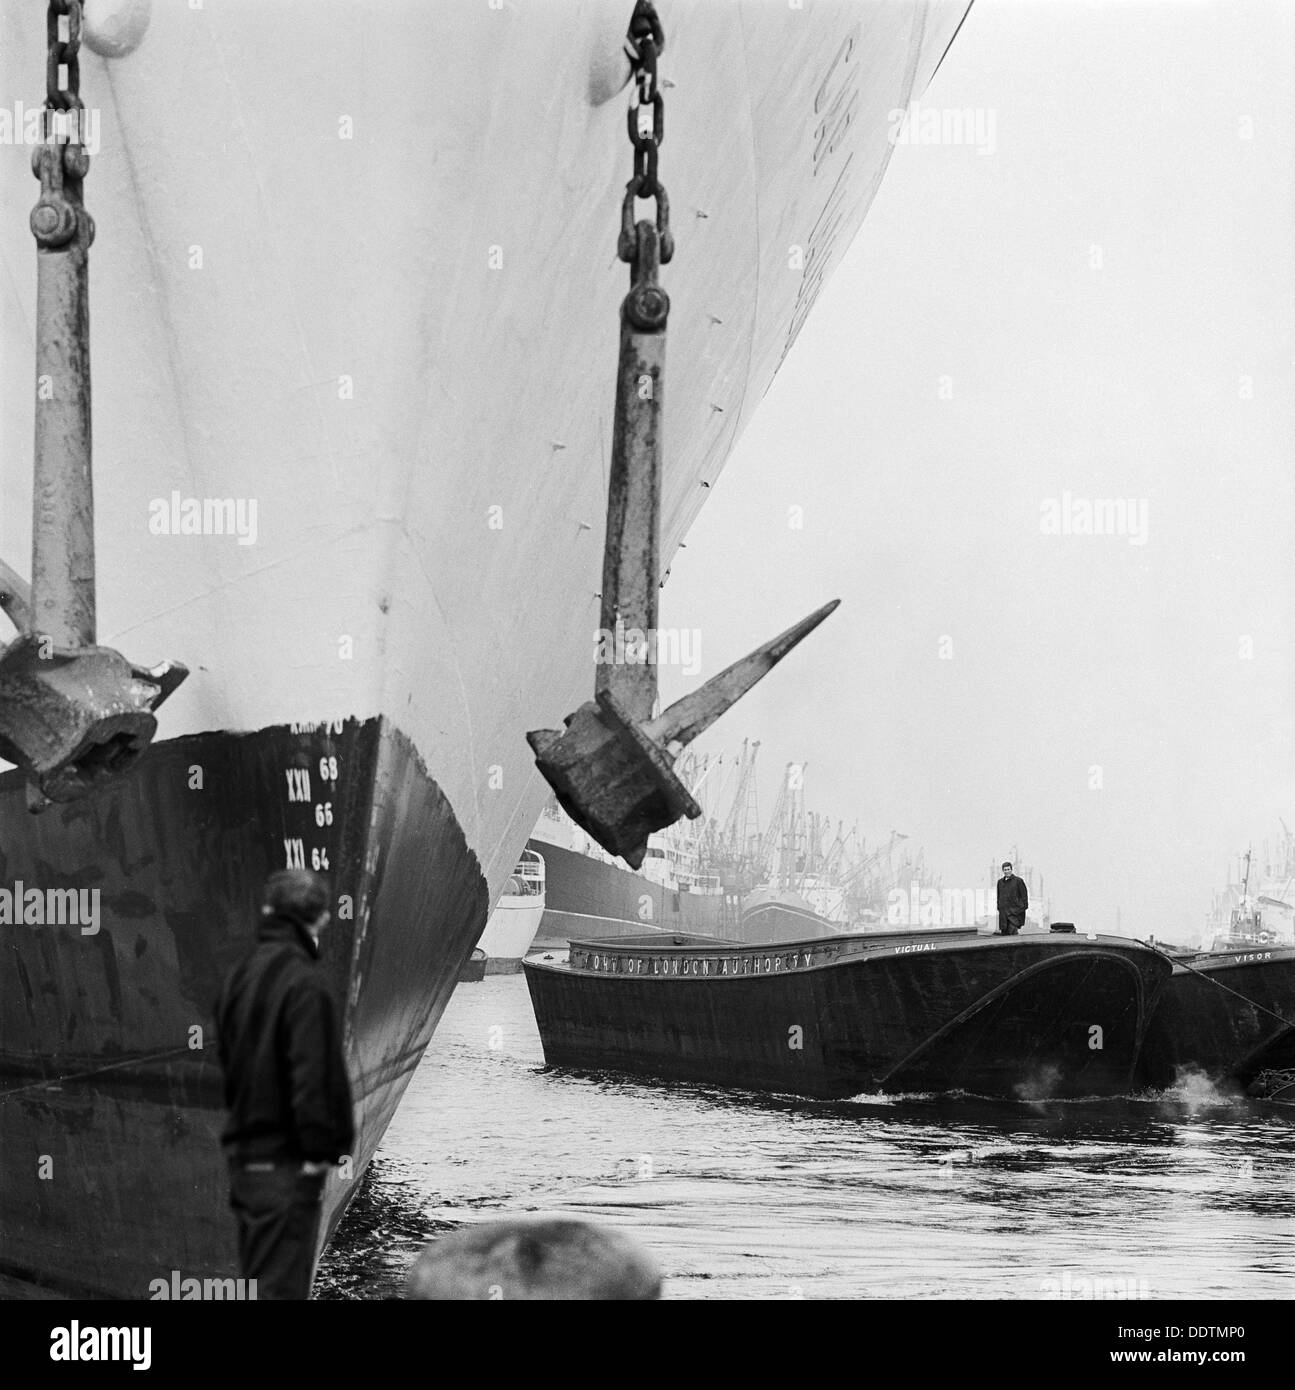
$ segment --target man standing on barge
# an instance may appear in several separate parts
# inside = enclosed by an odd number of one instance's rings
[[[1026,910],[1029,904],[1027,887],[1022,879],[1014,875],[1012,863],[1006,860],[1002,865],[1002,877],[997,884],[998,933],[1006,935],[1018,934],[1025,921]]]

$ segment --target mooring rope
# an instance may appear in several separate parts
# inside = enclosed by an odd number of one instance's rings
[[[1221,982],[1214,977],[1190,965],[1183,959],[1172,956],[1154,942],[1135,940],[1157,952],[1174,965],[1179,965],[1238,998],[1276,1019],[1287,1027],[1295,1026],[1295,1019],[1289,1019]]]
[[[179,1047],[160,1052],[133,1057],[87,1070],[48,1077],[26,1085],[0,1090],[0,1101],[31,1091],[43,1089],[69,1082],[80,1081],[110,1071],[169,1058],[191,1052],[188,1047]]]

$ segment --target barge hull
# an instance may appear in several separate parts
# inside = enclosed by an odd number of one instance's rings
[[[1177,1083],[1186,1072],[1202,1072],[1216,1081],[1246,1086],[1262,1070],[1295,1062],[1292,1032],[1295,1022],[1295,949],[1274,947],[1251,952],[1201,956],[1186,963],[1177,963],[1150,1024],[1140,1075],[1146,1085],[1160,1089]]]
[[[1151,1009],[1169,971],[1168,963],[1149,950],[1111,943],[1071,945],[1006,938],[933,948],[919,943],[878,947],[863,937],[830,943],[815,941],[753,953],[741,946],[702,949],[695,955],[622,947],[613,955],[573,946],[570,966],[524,963],[548,1064],[592,1070],[616,1070],[657,1077],[832,1098],[875,1092],[956,1091],[1021,1099],[1120,1094],[1129,1091]],[[712,972],[737,961],[736,975],[676,977],[675,966],[691,972],[690,960],[705,960]],[[622,962],[586,971],[580,961]]]

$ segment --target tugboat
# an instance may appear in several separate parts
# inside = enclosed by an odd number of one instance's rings
[[[1289,914],[1290,904],[1263,892],[1252,897],[1250,889],[1252,850],[1248,848],[1244,861],[1244,872],[1239,896],[1229,911],[1226,930],[1216,933],[1211,943],[1211,951],[1252,951],[1258,947],[1285,944],[1277,928],[1278,913],[1273,912],[1273,920],[1269,923],[1264,909],[1285,909]]]
[[[1125,1094],[1133,1083],[1148,1024],[1172,968],[1165,955],[1130,939],[1076,933],[1072,923],[1056,923],[1048,934],[997,936],[966,928],[874,932],[761,946],[701,936],[643,936],[610,942],[572,942],[568,962],[527,959],[523,964],[548,1065],[601,1070],[825,1098],[844,1098],[865,1093],[962,1092],[1027,1100]]]

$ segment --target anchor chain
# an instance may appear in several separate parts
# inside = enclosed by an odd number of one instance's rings
[[[650,0],[638,0],[631,21],[626,47],[637,95],[627,112],[628,135],[633,149],[633,174],[627,185],[622,207],[621,228],[618,240],[618,257],[633,265],[638,257],[635,229],[635,199],[653,199],[656,204],[656,225],[661,248],[660,263],[669,264],[674,252],[674,239],[670,229],[668,195],[659,178],[659,149],[664,137],[664,98],[659,88],[657,60],[665,41],[660,21]]]
[[[56,110],[84,109],[79,92],[79,54],[82,26],[82,0],[51,0],[47,9],[47,45],[45,135],[49,139],[51,128],[50,116]],[[68,38],[64,41],[60,36],[61,18],[68,19]],[[66,85],[60,79],[60,68],[67,68]]]
[[[89,337],[88,250],[94,238],[94,223],[84,206],[82,185],[91,161],[82,143],[79,56],[82,27],[82,0],[49,0],[47,11],[46,105],[43,115],[43,142],[33,150],[32,167],[42,189],[29,223],[37,245],[36,391],[31,585],[0,561],[0,603],[20,635],[0,652],[0,755],[24,769],[28,777],[28,806],[33,810],[83,796],[130,768],[147,747],[157,727],[153,712],[189,674],[180,662],[164,662],[152,669],[135,666],[114,649],[97,645]]]
[[[598,664],[594,698],[565,718],[565,732],[538,730],[527,733],[538,766],[567,813],[603,847],[637,869],[645,857],[649,835],[684,817],[699,818],[702,810],[673,768],[682,750],[745,693],[838,605],[829,603],[653,718],[658,694],[656,663],[664,366],[669,297],[657,281],[659,267],[673,256],[668,199],[660,180],[658,152],[664,130],[664,110],[656,61],[665,39],[652,4],[638,0],[626,45],[636,76],[636,97],[627,118],[635,165],[622,205],[618,256],[631,267],[631,284],[620,310],[620,341],[605,535],[600,640],[606,643]],[[655,199],[657,219],[634,221],[635,199]]]

